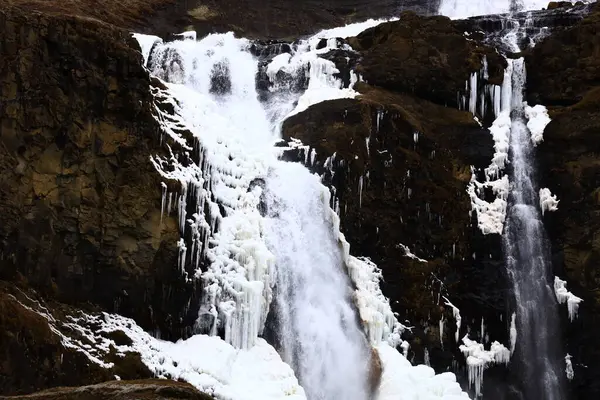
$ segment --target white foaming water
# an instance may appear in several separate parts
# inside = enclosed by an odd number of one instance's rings
[[[277,259],[277,291],[276,304],[279,336],[284,360],[294,367],[309,398],[323,400],[335,398],[360,400],[368,397],[367,382],[370,359],[370,350],[365,336],[357,322],[359,317],[352,306],[350,280],[344,270],[343,250],[341,244],[334,235],[328,199],[328,191],[320,182],[319,178],[310,174],[301,164],[280,163],[266,181],[266,200],[269,217],[267,221],[267,240]],[[329,376],[335,379],[323,379]]]
[[[447,16],[454,19],[465,18],[482,15],[499,14],[507,13],[513,11],[520,11],[539,10],[547,7],[549,0],[442,0],[438,11],[439,14]]]
[[[152,161],[165,180],[178,181],[182,187],[178,193],[169,193],[163,184],[163,208],[166,213],[177,209],[182,237],[189,239],[180,241],[180,267],[202,281],[204,293],[198,320],[198,329],[211,335],[222,334],[227,344],[251,353],[256,346],[269,346],[260,339],[274,297],[281,354],[295,369],[310,399],[366,399],[371,397],[368,379],[373,345],[385,354],[381,364],[402,365],[395,375],[409,374],[414,391],[404,393],[389,370],[381,380],[386,383],[377,392],[381,398],[409,399],[430,398],[450,399],[467,398],[450,373],[438,379],[430,367],[413,368],[393,346],[399,345],[402,325],[398,323],[379,287],[380,270],[368,260],[350,257],[348,244],[339,230],[339,218],[329,206],[330,192],[302,166],[279,161],[272,145],[284,116],[322,100],[355,96],[354,92],[332,76],[338,72],[332,63],[316,56],[339,45],[332,37],[353,35],[380,22],[369,22],[324,32],[301,43],[291,56],[277,56],[266,72],[272,83],[270,100],[261,104],[255,85],[258,61],[249,52],[250,42],[231,35],[211,35],[199,41],[189,39],[158,45],[146,56],[152,38],[140,36],[151,73],[166,81],[167,90],[154,88],[155,95],[175,110],[174,116],[157,107],[157,118],[170,138],[182,148],[173,150],[167,145],[169,157],[153,156]],[[278,78],[277,71],[308,74],[308,90],[296,94]],[[315,50],[320,37],[328,39],[326,49]],[[194,144],[182,135],[187,129],[195,139]],[[205,271],[200,270],[201,263],[208,266]],[[182,344],[171,351],[185,349]]]

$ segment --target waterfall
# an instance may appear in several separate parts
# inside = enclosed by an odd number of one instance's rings
[[[260,352],[260,364],[278,365],[262,336],[266,337],[293,369],[304,391],[298,390],[287,374],[268,372],[288,386],[276,385],[257,389],[274,394],[292,386],[291,396],[305,396],[310,400],[349,399],[413,399],[425,392],[429,398],[467,399],[452,373],[436,375],[429,366],[413,367],[397,349],[403,326],[398,322],[379,286],[381,271],[371,261],[350,256],[349,246],[340,230],[339,216],[330,208],[331,194],[318,177],[302,165],[280,161],[281,147],[275,147],[282,120],[321,101],[356,97],[353,87],[358,78],[352,71],[344,84],[334,63],[318,56],[340,47],[349,48],[335,38],[355,35],[383,21],[370,21],[325,31],[261,58],[255,55],[258,44],[226,34],[213,34],[197,41],[193,32],[180,35],[177,40],[166,43],[155,37],[137,35],[148,70],[162,82],[151,89],[164,104],[156,107],[156,119],[162,124],[167,155],[157,153],[151,159],[163,180],[163,213],[176,212],[181,234],[179,265],[185,277],[201,281],[203,293],[197,324],[197,335],[174,346],[178,354],[170,358],[186,361],[169,363],[170,376],[190,377],[198,387],[211,391],[215,384],[196,378],[198,361],[184,350],[205,335],[222,337],[227,352],[237,349],[237,357],[249,362]],[[306,160],[313,159],[315,152],[295,141],[288,148],[306,152]],[[180,190],[169,192],[174,180],[180,184]],[[162,361],[154,370],[166,371]],[[218,390],[230,390],[225,383]]]
[[[516,331],[520,333],[516,345],[514,362],[518,363],[518,369],[521,373],[521,389],[526,399],[557,400],[564,398],[564,368],[559,364],[561,344],[557,302],[553,292],[552,267],[546,235],[539,206],[538,191],[534,180],[535,170],[534,138],[528,128],[523,97],[523,93],[526,81],[526,71],[524,59],[512,60],[512,104],[510,138],[511,188],[503,238],[506,263],[515,298],[516,312]],[[513,41],[513,49],[517,50]]]
[[[339,398],[363,400],[368,397],[368,368],[371,352],[352,300],[352,286],[344,264],[343,249],[336,237],[329,213],[328,189],[302,165],[278,161],[274,145],[280,119],[294,109],[294,101],[308,107],[310,99],[303,102],[299,94],[291,93],[287,87],[278,86],[265,104],[261,104],[255,87],[259,61],[249,52],[251,42],[228,35],[210,35],[201,41],[181,40],[159,46],[151,56],[151,67],[155,75],[168,79],[171,90],[175,93],[186,123],[197,130],[201,150],[204,203],[216,204],[207,222],[218,221],[217,228],[209,229],[213,238],[205,253],[191,257],[195,261],[205,256],[211,264],[207,272],[195,271],[204,281],[205,294],[199,322],[200,328],[213,335],[221,331],[226,341],[236,347],[251,349],[262,332],[275,288],[278,313],[277,334],[283,359],[293,366],[310,400]],[[346,96],[352,93],[332,77],[331,63],[310,54],[311,46],[307,43],[296,55],[296,60],[275,60],[271,70],[284,67],[294,77],[305,74],[306,63],[311,63],[311,82],[323,89],[317,92],[335,98],[337,89]],[[198,201],[195,214],[202,215],[204,206]],[[268,214],[261,215],[260,201]],[[203,244],[197,243],[192,248],[201,249]],[[184,214],[189,206],[182,208]]]
[[[277,290],[276,303],[278,326],[277,333],[280,338],[283,359],[295,368],[309,399],[319,400],[338,399],[359,400],[368,398],[367,381],[370,352],[366,338],[357,322],[357,315],[352,306],[349,278],[344,269],[343,251],[340,244],[333,234],[327,194],[318,177],[311,175],[302,165],[282,163],[266,180],[266,193],[268,214],[267,227],[269,245],[277,259]]]
[[[524,58],[509,59],[501,91],[502,109],[491,129],[497,143],[498,126],[504,127],[501,143],[507,143],[509,169],[503,179],[510,184],[507,197],[505,192],[498,201],[504,205],[502,215],[503,224],[500,229],[483,231],[487,233],[502,233],[504,253],[509,279],[513,289],[515,311],[511,319],[511,367],[516,373],[519,388],[524,400],[557,400],[565,398],[564,379],[564,369],[560,355],[561,347],[560,330],[556,297],[553,292],[552,267],[547,239],[542,220],[542,211],[539,195],[540,191],[535,182],[535,156],[534,147],[542,137],[536,124],[542,122],[523,99],[526,85],[526,68]],[[455,19],[479,14],[491,14],[530,10],[546,5],[534,0],[477,1],[443,0],[439,11]],[[524,28],[531,28],[531,15],[524,24],[529,26],[520,27],[519,21],[510,14],[506,14],[502,25],[504,29],[500,34],[502,47],[512,52],[520,52],[519,44],[526,35]],[[504,169],[505,161],[494,171],[494,179]],[[535,37],[530,37],[528,42],[534,45]],[[541,124],[542,132],[549,119]],[[472,196],[476,204],[478,196]],[[474,103],[470,109],[476,108]]]

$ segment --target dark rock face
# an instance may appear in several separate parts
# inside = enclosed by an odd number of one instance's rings
[[[439,104],[458,108],[457,94],[464,90],[466,80],[470,73],[481,70],[483,56],[486,55],[491,66],[489,82],[501,81],[505,64],[503,59],[493,50],[474,41],[466,41],[463,32],[456,28],[451,20],[445,17],[422,18],[413,13],[402,13],[400,23],[392,22],[383,24],[367,30],[351,41],[353,48],[362,52],[363,57],[357,70],[369,84],[383,87],[393,90],[412,94]]]
[[[568,322],[566,309],[562,309],[566,338],[566,351],[572,355],[575,375],[572,385],[575,399],[597,399],[600,395],[600,374],[598,337],[600,337],[600,297],[598,293],[600,278],[598,266],[600,262],[600,249],[598,239],[600,224],[598,213],[600,202],[600,169],[598,133],[600,129],[600,64],[597,55],[600,50],[600,41],[596,33],[600,27],[600,8],[596,3],[592,13],[580,23],[570,28],[556,32],[541,43],[527,56],[528,80],[528,91],[530,103],[550,104],[552,121],[544,131],[544,142],[539,145],[538,151],[541,186],[550,188],[560,201],[557,212],[546,214],[545,221],[552,242],[553,258],[555,274],[568,281],[568,289],[583,299],[577,320]]]
[[[159,128],[153,116],[149,77],[141,65],[141,57],[136,44],[125,31],[94,21],[73,17],[52,17],[6,8],[0,11],[0,140],[0,280],[19,282],[40,292],[46,298],[70,304],[93,303],[110,312],[116,312],[132,317],[145,328],[171,339],[180,338],[193,323],[195,310],[187,307],[195,288],[185,283],[177,266],[178,251],[176,245],[179,234],[175,218],[163,216],[161,225],[161,189],[159,177],[149,159],[150,155],[160,152]],[[16,362],[10,371],[3,371],[5,364],[0,363],[0,376],[25,376],[30,361]],[[28,390],[24,379],[4,386],[4,390]],[[27,351],[17,346],[20,342],[12,342],[25,358]],[[7,334],[18,328],[10,325]],[[44,384],[59,384],[50,379]]]
[[[26,400],[30,399],[43,400],[129,400],[133,398],[140,400],[173,400],[177,399],[194,400],[209,400],[213,398],[198,391],[192,386],[186,383],[164,380],[149,379],[147,380],[125,381],[114,381],[93,385],[74,388],[57,388],[24,396],[12,397],[1,397],[7,400],[16,399]]]
[[[533,49],[526,59],[527,66],[536,66],[528,68],[528,97],[530,102],[542,104],[549,106],[569,106],[581,101],[591,88],[597,86],[600,73],[600,60],[597,55],[598,45],[596,38],[597,27],[600,22],[599,7],[596,3],[593,7],[593,12],[573,28],[557,31]]]

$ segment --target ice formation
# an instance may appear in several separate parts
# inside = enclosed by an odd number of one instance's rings
[[[583,301],[583,300],[567,290],[567,282],[555,276],[554,285],[554,291],[559,304],[567,304],[568,313],[570,321],[574,321],[577,317],[578,313],[579,303]]]
[[[558,205],[559,201],[556,195],[552,195],[551,191],[547,188],[542,188],[539,192],[539,198],[540,208],[543,216],[546,211],[551,212],[558,210]]]
[[[137,350],[147,354],[142,359],[160,376],[186,380],[208,392],[233,399],[272,398],[257,392],[238,393],[228,368],[255,362],[254,373],[266,376],[262,379],[238,385],[261,386],[267,393],[279,393],[282,386],[292,399],[305,396],[289,367],[274,375],[269,366],[283,362],[260,337],[271,305],[278,311],[282,358],[294,368],[309,397],[360,399],[366,394],[370,345],[381,349],[387,355],[382,365],[402,363],[405,371],[417,385],[414,392],[430,393],[433,398],[454,399],[465,398],[451,373],[435,378],[432,371],[413,366],[394,348],[400,346],[406,354],[409,347],[400,336],[405,327],[398,322],[380,288],[381,271],[368,259],[351,257],[348,243],[339,229],[340,223],[330,191],[302,165],[278,161],[283,148],[273,148],[283,119],[323,100],[354,96],[355,75],[347,87],[333,75],[338,72],[334,64],[318,56],[343,44],[335,37],[348,37],[384,21],[370,21],[322,32],[293,46],[292,53],[275,56],[265,70],[271,84],[268,100],[260,100],[255,85],[258,63],[249,50],[252,43],[229,34],[210,35],[196,42],[194,33],[181,34],[180,40],[165,43],[137,35],[149,71],[164,82],[166,89],[151,88],[158,103],[168,103],[168,108],[157,106],[154,114],[163,127],[167,156],[153,156],[152,161],[165,182],[178,182],[179,190],[163,182],[161,207],[163,218],[175,212],[181,231],[179,266],[184,274],[202,281],[204,293],[197,324],[199,330],[212,336],[198,335],[177,344],[155,341],[131,326],[123,328],[133,339]],[[304,151],[305,163],[315,164],[316,152],[294,139],[288,146]],[[288,78],[309,80],[307,90],[300,92],[291,89]],[[388,382],[385,396],[405,399],[400,386]],[[202,361],[194,360],[194,347],[207,349]],[[193,144],[183,135],[184,131],[193,134]],[[124,324],[110,316],[113,325]],[[214,336],[218,332],[224,336],[224,342]],[[332,169],[335,156],[328,161]],[[219,371],[226,375],[214,376]]]
[[[450,302],[447,298],[448,297],[443,297],[445,301],[445,305],[451,307],[453,312],[453,316],[456,322],[455,340],[458,344],[460,335],[461,321],[462,319],[460,314],[460,310]]]
[[[414,400],[421,399],[462,400],[468,400],[469,396],[462,391],[453,373],[443,373],[436,375],[433,369],[424,365],[412,366],[408,360],[392,347],[385,343],[376,347],[383,366],[383,370],[377,400]]]
[[[280,71],[293,77],[304,75],[308,78],[308,87],[298,98],[296,106],[289,112],[288,116],[302,112],[312,105],[328,100],[343,98],[354,98],[358,93],[352,89],[359,78],[352,70],[350,87],[344,88],[342,82],[333,75],[340,72],[333,62],[320,57],[320,56],[340,47],[351,51],[351,47],[346,44],[340,45],[337,38],[345,38],[358,35],[364,30],[395,19],[370,20],[337,28],[324,30],[300,42],[292,54],[282,54],[275,57],[267,67],[267,74],[276,90],[289,85],[289,81],[279,82],[277,75]],[[326,45],[321,48],[318,48],[322,40],[326,40]]]
[[[507,175],[502,175],[508,161],[509,141],[511,125],[510,115],[512,95],[512,84],[513,60],[508,60],[508,65],[504,73],[503,86],[489,85],[486,92],[492,101],[495,119],[490,129],[494,142],[494,154],[490,166],[485,169],[485,179],[482,183],[478,181],[476,171],[472,170],[472,178],[467,188],[467,192],[471,200],[472,210],[476,212],[479,230],[484,234],[502,234],[506,217],[507,201],[510,185]],[[495,199],[490,202],[482,199],[485,188],[490,188],[495,195]],[[487,63],[484,62],[482,69],[484,77],[487,73]],[[482,95],[481,110],[485,110],[484,101],[486,97]],[[476,91],[476,85],[471,81],[471,92]],[[470,111],[475,112],[477,108],[475,103]]]
[[[537,105],[533,107],[530,106],[525,103],[525,114],[528,120],[527,126],[531,134],[531,140],[536,146],[543,141],[543,133],[546,127],[551,121],[547,110],[545,106],[541,105]]]
[[[400,243],[396,246],[400,248],[404,251],[406,257],[412,259],[421,263],[427,263],[427,260],[425,260],[417,256],[410,251],[409,247],[403,244]]]
[[[513,354],[516,346],[518,334],[516,326],[516,313],[513,313],[511,317],[511,321],[509,333],[510,339],[510,351],[511,355]]]
[[[567,353],[565,357],[565,372],[568,380],[572,380],[574,377],[574,372],[572,362],[572,357],[571,355]]]
[[[483,344],[470,340],[466,334],[462,339],[463,343],[459,348],[465,357],[468,370],[469,385],[475,388],[476,397],[480,395],[483,381],[483,373],[485,369],[494,364],[508,364],[510,360],[511,352],[503,345],[496,341],[492,343],[490,350],[485,350]]]

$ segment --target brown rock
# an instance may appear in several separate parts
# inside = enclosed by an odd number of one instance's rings
[[[477,72],[481,69],[483,56],[488,55],[490,67],[490,83],[498,84],[502,82],[503,70],[506,64],[503,58],[498,56],[494,50],[475,41],[468,40],[448,17],[422,17],[410,12],[401,13],[400,21],[385,23],[367,30],[354,39],[349,40],[354,48],[362,52],[362,59],[357,70],[369,84],[395,91],[407,93],[444,105],[458,108],[457,96],[464,91],[465,83],[472,72]]]
[[[149,380],[121,381],[112,381],[89,386],[73,387],[61,387],[23,396],[7,397],[0,397],[0,399],[11,400],[129,400],[133,399],[144,400],[173,400],[177,399],[198,400],[210,400],[212,397],[202,393],[189,384],[167,380],[147,379]]]
[[[74,305],[91,303],[109,312],[118,312],[134,319],[146,329],[159,332],[167,339],[177,339],[189,332],[196,315],[194,304],[187,306],[196,289],[186,282],[177,266],[178,227],[174,217],[161,216],[161,180],[150,161],[150,156],[163,152],[158,133],[159,127],[154,118],[149,76],[143,67],[137,45],[128,32],[94,19],[32,12],[24,5],[35,2],[20,2],[18,6],[0,8],[0,80],[2,89],[0,102],[0,279],[11,281],[22,280],[24,286],[36,289],[48,300]],[[4,391],[26,390],[24,379],[5,387]],[[55,385],[61,382],[47,379],[44,385]],[[36,389],[45,387],[38,381]]]

